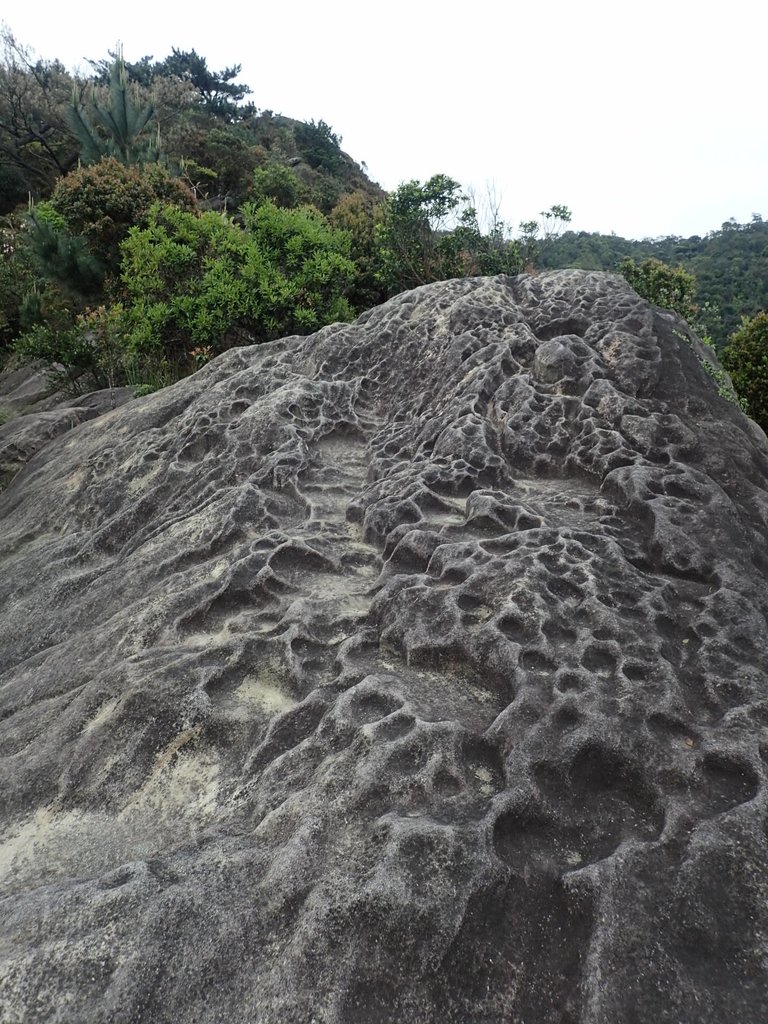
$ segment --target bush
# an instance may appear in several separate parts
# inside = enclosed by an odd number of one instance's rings
[[[13,348],[23,359],[43,361],[51,366],[64,367],[63,375],[52,371],[58,385],[79,392],[116,385],[127,379],[123,362],[125,353],[121,343],[121,309],[118,305],[110,308],[102,307],[88,309],[63,325],[53,326],[57,316],[49,314],[49,321],[35,324],[17,338]]]
[[[687,272],[681,267],[672,267],[655,258],[648,258],[639,263],[627,256],[620,264],[620,272],[639,295],[655,305],[675,312],[691,324],[696,317],[697,309],[693,299],[696,289],[696,280],[694,275]]]
[[[318,210],[311,205],[283,211],[269,202],[257,207],[245,205],[243,212],[246,228],[265,257],[274,277],[265,279],[266,288],[260,288],[265,311],[262,330],[272,338],[295,331],[305,334],[331,322],[352,320],[354,313],[346,297],[356,275],[356,267],[349,257],[350,241],[345,233],[334,230]]]
[[[194,195],[188,187],[160,166],[128,167],[111,158],[106,158],[91,166],[79,168],[60,180],[53,192],[49,205],[63,220],[66,230],[72,235],[84,238],[91,252],[116,273],[119,260],[119,246],[131,227],[144,223],[153,204],[174,205],[187,211],[195,207]]]
[[[277,207],[290,208],[298,205],[302,197],[302,185],[296,174],[283,164],[271,163],[265,167],[256,169],[254,173],[253,200],[258,205],[270,199]]]
[[[25,294],[31,290],[34,284],[35,276],[32,254],[25,242],[24,234],[18,223],[9,223],[7,227],[0,229],[0,360],[3,350],[9,347],[21,328],[20,309]]]
[[[302,122],[297,125],[295,131],[296,143],[303,157],[312,168],[325,170],[333,173],[338,171],[343,162],[340,147],[341,137],[334,133],[329,125],[322,120],[316,122],[312,120],[308,122]]]
[[[231,209],[239,206],[250,190],[254,170],[268,161],[267,150],[254,143],[252,133],[237,125],[212,126],[210,118],[199,113],[182,117],[163,135],[164,143],[171,158],[182,164],[192,181],[199,185],[198,191],[209,198],[217,197]]]
[[[354,285],[349,297],[356,310],[361,313],[386,299],[386,291],[381,282],[381,266],[377,236],[377,227],[382,224],[384,217],[384,204],[375,202],[370,196],[358,191],[343,196],[331,212],[329,219],[332,226],[346,232],[350,239],[350,254],[357,269]]]
[[[155,209],[146,228],[133,228],[122,247],[121,277],[126,299],[126,343],[135,352],[163,351],[174,360],[186,359],[191,349],[204,345],[216,353],[231,345],[231,332],[245,332],[256,340],[267,340],[294,332],[308,332],[332,321],[351,319],[352,311],[344,296],[356,271],[348,256],[348,236],[332,230],[320,213],[312,208],[280,209],[269,200],[258,207],[244,206],[245,229],[216,213],[192,214],[170,207]]]
[[[728,344],[722,352],[722,363],[731,376],[735,389],[747,403],[749,414],[768,433],[768,313],[761,312],[752,318],[743,318],[741,327],[730,336]]]

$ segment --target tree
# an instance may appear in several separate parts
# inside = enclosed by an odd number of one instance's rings
[[[231,120],[253,112],[253,105],[238,106],[244,98],[252,92],[249,86],[233,82],[241,70],[241,65],[234,65],[217,72],[209,69],[205,58],[197,54],[195,50],[187,51],[172,48],[172,53],[161,61],[153,62],[152,55],[145,55],[136,62],[125,62],[126,73],[131,82],[148,89],[155,88],[159,79],[176,79],[190,84],[197,95],[197,102],[210,113]],[[119,48],[115,51],[109,51],[109,60],[88,60],[93,70],[93,81],[101,85],[109,85],[113,62],[121,55]]]
[[[672,267],[655,258],[650,258],[638,263],[630,257],[626,257],[620,264],[621,273],[638,294],[652,303],[662,308],[672,310],[689,322],[694,320],[697,310],[693,299],[696,289],[696,278],[681,267]]]
[[[768,431],[768,313],[760,312],[752,318],[744,317],[740,328],[732,334],[727,345],[722,353],[722,363],[731,376],[736,391],[747,402],[750,415],[764,430]]]
[[[468,205],[461,214],[458,226],[442,240],[444,250],[451,248],[454,254],[455,270],[462,276],[484,276],[502,274],[515,275],[523,269],[524,263],[521,248],[517,241],[508,237],[507,227],[499,218],[497,208],[493,213],[491,224],[485,231],[481,229],[476,208]]]
[[[48,62],[37,59],[31,51],[21,45],[6,27],[0,31],[0,151],[0,213],[9,212],[30,193],[36,198],[49,192],[58,177],[67,173],[77,160],[77,142],[66,120],[65,112],[74,82],[58,61]]]
[[[29,246],[25,244],[25,232],[18,218],[9,218],[6,224],[0,228],[0,366],[3,361],[3,352],[9,348],[11,343],[21,329],[20,308],[25,295],[35,286],[35,270],[32,256]]]
[[[132,165],[157,162],[160,158],[159,132],[151,132],[150,125],[155,115],[154,104],[144,102],[137,85],[130,83],[121,51],[119,47],[110,74],[109,86],[105,88],[90,84],[74,91],[72,101],[67,111],[67,120],[79,143],[81,160],[87,164],[96,163],[104,157],[113,157],[126,165]]]
[[[123,61],[125,68],[130,81],[144,87],[149,87],[155,75],[155,66],[152,55],[145,55],[136,62]],[[95,60],[91,59],[86,60],[93,70],[91,81],[98,85],[109,87],[115,61],[122,56],[122,51],[119,45],[114,51],[108,51],[108,59]]]
[[[552,248],[552,243],[558,239],[564,226],[571,222],[572,213],[567,206],[560,204],[555,204],[547,210],[540,212],[540,220],[531,219],[520,223],[520,239],[519,243],[522,262],[525,267],[533,267],[543,262],[546,263],[547,253]]]
[[[325,170],[332,173],[338,170],[342,161],[340,148],[341,137],[335,134],[329,125],[321,119],[318,123],[312,120],[308,122],[302,122],[297,125],[295,132],[296,142],[305,160],[312,168]]]
[[[566,206],[561,204],[555,204],[547,210],[540,213],[543,238],[547,241],[559,237],[566,225],[570,223],[572,216],[570,209]]]
[[[458,208],[464,198],[459,183],[445,175],[439,173],[423,184],[416,180],[403,183],[388,197],[383,221],[377,232],[380,255],[382,280],[390,294],[456,275],[450,272],[455,262],[455,254],[445,243],[448,217]]]
[[[235,120],[254,111],[252,104],[240,108],[241,101],[252,92],[249,86],[233,82],[242,69],[240,64],[231,66],[219,71],[213,71],[208,68],[206,59],[197,54],[195,50],[184,51],[172,47],[172,54],[154,66],[153,77],[175,77],[191,83],[199,95],[201,104],[207,112],[227,120]]]
[[[350,240],[350,254],[356,268],[354,281],[348,297],[355,309],[360,313],[385,300],[386,292],[382,284],[377,231],[385,216],[384,203],[374,201],[370,195],[357,191],[343,196],[330,213],[329,220],[332,226],[347,233]]]

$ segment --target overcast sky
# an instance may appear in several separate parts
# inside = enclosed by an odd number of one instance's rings
[[[747,222],[755,212],[768,218],[768,132],[766,128],[767,8],[758,0],[705,4],[681,0],[647,0],[633,5],[597,0],[508,3],[474,0],[453,6],[433,0],[389,0],[375,4],[329,0],[194,6],[143,0],[119,4],[38,0],[8,7],[2,17],[19,40],[46,58],[59,57],[70,69],[90,58],[102,58],[122,40],[128,61],[148,53],[161,60],[173,47],[197,50],[214,70],[239,62],[256,106],[301,119],[325,120],[343,138],[342,146],[388,190],[409,179],[445,173],[482,194],[490,181],[502,197],[504,218],[515,225],[557,202],[573,209],[573,228],[635,237],[704,234],[731,217]]]

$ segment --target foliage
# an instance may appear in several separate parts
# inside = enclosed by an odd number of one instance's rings
[[[83,298],[97,294],[102,287],[106,273],[105,263],[92,253],[85,239],[67,231],[63,218],[47,203],[41,203],[31,213],[28,220],[28,244],[40,274],[49,281],[57,284],[71,297]]]
[[[558,238],[562,232],[563,227],[572,221],[572,213],[567,206],[560,204],[555,204],[547,210],[540,212],[540,220],[532,219],[520,223],[520,234],[519,247],[522,263],[525,267],[532,267],[542,261],[547,249],[551,247],[552,242]]]
[[[657,259],[650,258],[638,263],[628,256],[620,264],[621,273],[638,294],[655,305],[675,312],[689,323],[696,317],[697,308],[693,300],[696,287],[696,278],[681,267],[671,267]]]
[[[260,341],[295,331],[307,332],[336,319],[350,319],[351,310],[343,295],[355,271],[345,252],[347,239],[330,228],[322,215],[308,207],[283,211],[268,201],[258,207],[245,207],[245,230],[212,211],[198,216],[170,207],[155,210],[146,229],[132,229],[123,245],[122,281],[127,299],[126,317],[127,343],[135,351],[162,350],[177,360],[201,344],[219,352],[230,344],[232,332],[247,332]]]
[[[303,186],[305,201],[315,206],[326,215],[330,213],[339,201],[345,189],[344,185],[338,177],[324,170],[313,170],[308,167],[300,167],[298,175]]]
[[[461,261],[460,268],[462,276],[492,275],[500,274],[515,275],[523,269],[524,261],[520,243],[508,237],[506,227],[497,217],[486,234],[481,230],[476,209],[470,205],[462,213],[459,224],[450,236],[457,254]],[[447,238],[443,244],[447,246]]]
[[[673,236],[635,241],[612,235],[582,232],[567,232],[546,246],[541,255],[542,264],[547,268],[570,267],[616,271],[623,258],[628,256],[639,261],[652,257],[670,264],[677,264],[696,276],[697,286],[694,298],[698,308],[698,319],[718,348],[725,344],[728,335],[738,327],[743,316],[751,317],[768,306],[768,222],[755,214],[749,223],[725,222],[721,228],[701,237],[684,238]]]
[[[64,325],[53,326],[54,318],[49,314],[47,321],[35,324],[17,338],[14,347],[16,353],[26,360],[41,360],[52,367],[51,378],[56,387],[77,394],[91,390],[128,384],[147,393],[172,384],[187,372],[187,368],[174,364],[161,354],[143,355],[140,359],[127,347],[125,339],[126,320],[123,307],[116,303],[111,306],[86,307],[78,316],[70,317]]]
[[[747,401],[749,413],[764,430],[768,431],[768,313],[761,311],[752,318],[744,318],[740,328],[732,334],[727,345],[721,355],[723,364],[730,374],[737,392]]]
[[[318,122],[312,121],[298,123],[295,130],[296,141],[303,154],[304,158],[310,166],[316,169],[322,169],[332,172],[338,170],[341,164],[341,154],[340,150],[341,138],[332,131],[331,127],[322,120]]]
[[[145,102],[136,85],[130,82],[121,50],[119,48],[110,72],[108,87],[97,87],[92,83],[74,92],[72,101],[66,112],[67,120],[80,145],[80,159],[87,164],[96,163],[104,157],[112,157],[127,165],[157,162],[160,158],[159,132],[151,132],[150,126],[155,114],[154,104]]]
[[[566,205],[560,204],[554,204],[549,209],[540,212],[542,235],[545,241],[558,237],[562,232],[564,227],[569,224],[572,218],[572,213]]]
[[[243,209],[246,228],[278,276],[269,296],[275,303],[274,308],[265,310],[264,325],[272,338],[291,331],[308,332],[330,322],[351,320],[353,313],[346,297],[355,275],[355,266],[349,258],[350,243],[347,235],[332,228],[324,216],[316,208],[305,206],[285,211],[267,202],[257,207],[247,204]]]
[[[406,289],[455,276],[456,262],[456,248],[446,241],[447,217],[459,207],[463,199],[459,183],[445,175],[439,173],[423,184],[416,180],[404,183],[390,195],[387,201],[383,220],[377,231],[380,265],[380,278],[390,295]]]
[[[207,112],[227,120],[233,120],[245,113],[252,113],[253,107],[240,108],[238,104],[252,91],[249,86],[233,82],[241,70],[241,65],[234,65],[219,71],[213,71],[208,68],[206,59],[194,51],[183,51],[172,47],[172,54],[154,66],[153,77],[174,77],[190,83],[199,95],[199,102]]]
[[[522,243],[510,237],[507,227],[500,219],[497,208],[492,209],[490,226],[485,232],[481,229],[476,208],[467,203],[458,183],[445,175],[436,175],[423,185],[416,180],[403,184],[389,197],[381,224],[377,228],[379,276],[390,294],[425,283],[454,277],[519,273],[531,256]],[[556,208],[567,213],[567,207]]]
[[[172,53],[162,61],[154,62],[152,56],[144,56],[135,63],[125,63],[126,72],[130,81],[146,88],[154,87],[158,80],[176,79],[189,84],[195,92],[197,103],[209,113],[227,119],[233,119],[243,114],[252,112],[252,107],[241,108],[237,105],[252,91],[248,86],[233,81],[241,72],[241,65],[235,65],[220,71],[213,71],[207,67],[207,60],[193,50],[187,52],[172,47]],[[113,63],[108,60],[90,60],[94,81],[105,86],[109,82]],[[109,53],[113,61],[121,57],[119,49]]]
[[[77,143],[66,121],[64,112],[72,92],[73,81],[59,61],[49,62],[37,59],[31,51],[20,44],[6,27],[0,33],[0,157],[2,175],[0,186],[0,213],[8,213],[30,193],[36,198],[49,193],[57,177],[67,173],[77,160]]]
[[[103,381],[99,379],[97,355],[88,338],[74,325],[64,330],[56,330],[45,324],[36,324],[17,338],[14,347],[17,354],[27,360],[41,360],[51,366],[63,366],[70,389],[76,391],[89,390],[103,386]],[[84,375],[86,383],[77,384]]]
[[[116,334],[115,319],[103,304],[109,274],[119,275],[120,245],[131,226],[145,223],[153,203],[174,201],[180,209],[191,209],[195,202],[189,189],[159,166],[127,167],[110,157],[93,166],[80,168],[59,181],[50,200],[39,204],[31,213],[22,245],[29,253],[45,283],[29,280],[19,308],[19,326],[28,328],[16,348],[25,357],[48,358],[101,381],[117,379],[121,374],[115,352],[117,343],[106,340]],[[102,310],[98,330],[89,308]],[[110,323],[111,335],[103,326]]]
[[[301,182],[293,171],[287,166],[277,163],[269,163],[266,167],[258,168],[254,171],[253,200],[256,204],[269,200],[279,207],[290,208],[297,206],[301,200],[303,191]]]
[[[268,161],[268,154],[249,134],[242,126],[221,124],[200,113],[192,112],[171,127],[164,137],[164,144],[170,160],[179,165],[185,178],[202,201],[228,209],[237,209],[250,194],[255,169]]]
[[[332,210],[329,219],[332,226],[347,233],[350,241],[350,255],[356,267],[355,278],[348,297],[356,312],[362,312],[383,301],[386,297],[386,292],[382,284],[377,230],[383,222],[385,214],[384,204],[373,200],[371,196],[359,191],[343,196]]]
[[[5,227],[0,228],[0,361],[2,357],[2,351],[8,348],[21,329],[20,308],[25,295],[34,287],[36,274],[31,250],[25,243],[24,233],[21,224],[15,220],[10,220]]]
[[[196,203],[190,189],[160,166],[127,167],[113,158],[106,158],[89,167],[80,167],[58,182],[50,199],[50,208],[61,217],[66,231],[85,240],[91,253],[115,274],[119,266],[119,246],[131,226],[144,224],[152,204],[175,205],[184,210],[192,209]]]
[[[88,301],[94,301],[96,291],[87,296],[71,287],[63,286],[54,280],[42,281],[36,280],[21,302],[19,313],[20,332],[13,342],[13,350],[24,359],[40,359],[50,364],[64,366],[68,385],[72,389],[81,376],[96,365],[92,348],[78,329],[78,316],[87,306]],[[97,380],[96,387],[103,386]],[[95,381],[91,375],[91,385]]]

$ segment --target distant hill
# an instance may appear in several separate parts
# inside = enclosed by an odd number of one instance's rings
[[[738,327],[742,316],[752,316],[768,307],[768,223],[756,214],[750,223],[741,224],[731,220],[704,236],[685,238],[670,236],[654,239],[632,240],[615,235],[584,232],[567,232],[557,238],[547,240],[542,246],[540,263],[548,269],[572,268],[615,270],[622,259],[628,256],[638,260],[653,257],[668,263],[682,266],[696,276],[698,286],[697,297],[701,320],[718,346],[724,344],[728,334]]]

